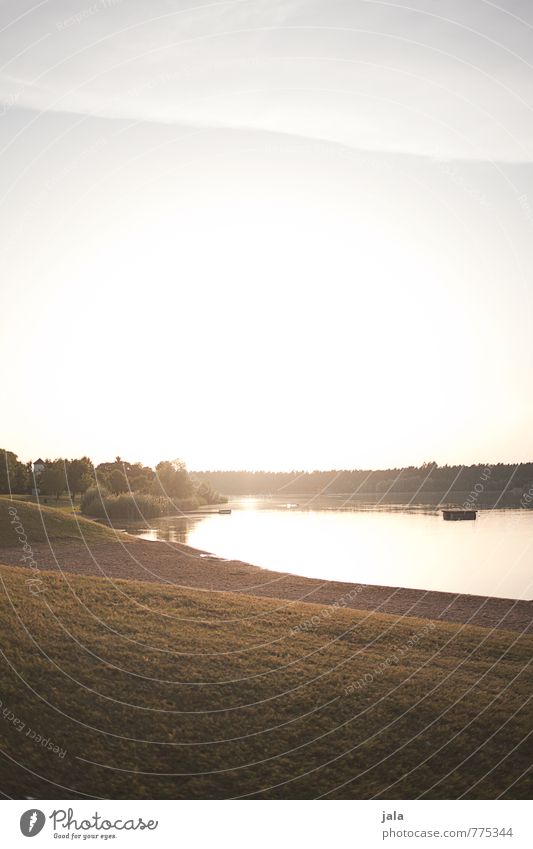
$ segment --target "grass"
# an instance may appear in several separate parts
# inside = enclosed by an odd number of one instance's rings
[[[12,500],[8,497],[0,497],[0,547],[14,547],[27,540],[29,544],[51,541],[71,540],[93,542],[116,539],[116,532],[101,524],[59,509],[18,499]]]
[[[27,569],[0,566],[0,643],[4,656],[4,674],[0,700],[0,789],[9,796],[39,798],[103,797],[108,798],[312,798],[327,794],[327,798],[487,798],[529,798],[533,789],[526,738],[532,726],[527,703],[531,682],[526,666],[532,653],[533,639],[513,633],[419,620],[303,604],[285,606],[282,601],[124,581],[41,573],[44,591],[34,596],[29,590]]]
[[[39,498],[28,494],[12,494],[13,500],[24,501],[30,503],[38,504],[72,513],[78,512],[80,508],[81,496],[77,495],[74,499],[67,495],[61,495],[58,500],[52,496],[39,496]]]

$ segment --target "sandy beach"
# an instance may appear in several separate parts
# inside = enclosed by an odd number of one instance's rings
[[[135,539],[125,540],[123,536],[120,541],[93,543],[89,546],[78,542],[60,542],[51,547],[45,543],[34,544],[33,549],[34,559],[43,570],[60,570],[66,573],[106,577],[110,580],[129,579],[222,592],[228,592],[280,599],[288,605],[294,602],[334,605],[359,610],[477,625],[490,629],[498,628],[522,632],[533,632],[533,601],[528,601],[373,585],[363,585],[309,578],[267,570],[243,562],[223,560],[184,545]],[[4,548],[1,555],[1,562],[11,565],[22,565],[20,548]],[[324,566],[324,575],[329,571],[327,562]]]

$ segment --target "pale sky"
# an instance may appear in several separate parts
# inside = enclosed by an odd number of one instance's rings
[[[533,4],[517,1],[414,0],[408,4],[362,0],[251,0],[205,3],[164,0],[6,0],[0,3],[0,222],[2,241],[0,332],[2,391],[1,445],[25,458],[90,455],[96,462],[120,456],[149,463],[181,455],[190,468],[349,468],[532,459],[533,283]]]

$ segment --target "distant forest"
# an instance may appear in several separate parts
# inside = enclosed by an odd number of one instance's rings
[[[305,472],[295,471],[290,472],[208,471],[193,473],[196,479],[209,481],[214,488],[227,496],[262,495],[283,497],[287,495],[341,495],[355,501],[377,501],[401,503],[407,501],[415,503],[476,503],[480,506],[511,505],[530,506],[533,501],[533,463],[509,464],[477,464],[469,466],[440,466],[434,461],[421,466],[380,470],[338,470]]]

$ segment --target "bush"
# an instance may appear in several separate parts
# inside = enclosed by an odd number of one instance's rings
[[[90,488],[84,495],[81,501],[81,513],[92,517],[130,522],[178,514],[182,511],[195,509],[199,504],[199,499],[193,497],[178,499],[172,499],[139,493],[134,494],[126,493],[112,495],[105,489]]]
[[[102,486],[98,487],[89,487],[82,496],[80,503],[81,512],[86,515],[95,516],[106,515],[103,513],[102,500],[106,499],[109,495],[109,491],[105,487]]]
[[[193,483],[195,487],[195,493],[201,504],[211,505],[214,504],[226,503],[228,501],[227,497],[223,496],[218,492],[214,490],[209,481],[202,482],[195,479]]]

